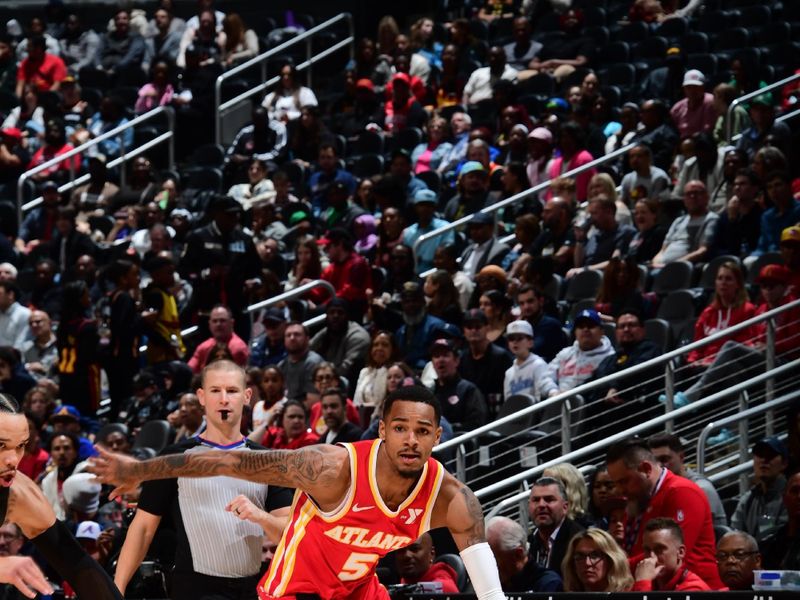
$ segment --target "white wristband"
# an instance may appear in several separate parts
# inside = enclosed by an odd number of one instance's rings
[[[482,542],[468,547],[461,551],[460,554],[470,578],[478,600],[507,600],[502,590],[495,558],[487,542]]]

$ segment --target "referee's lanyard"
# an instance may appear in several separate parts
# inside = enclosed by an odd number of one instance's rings
[[[627,554],[630,555],[637,539],[643,517],[643,512],[637,516],[633,527],[628,528],[625,540],[625,549]],[[666,475],[667,469],[663,467],[657,482],[650,495],[651,499],[659,490]]]

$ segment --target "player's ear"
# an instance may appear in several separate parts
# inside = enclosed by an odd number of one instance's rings
[[[382,440],[385,440],[385,424],[382,418],[379,421],[378,433],[378,437]]]
[[[441,426],[439,426],[436,430],[435,435],[435,439],[434,446],[439,444],[440,440],[443,430]]]

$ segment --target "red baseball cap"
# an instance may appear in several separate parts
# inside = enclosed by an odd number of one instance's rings
[[[15,127],[10,127],[6,128],[3,128],[0,132],[2,135],[14,138],[18,141],[22,139],[22,134],[21,130]]]
[[[757,284],[762,284],[766,282],[774,282],[785,285],[790,281],[791,273],[789,269],[783,265],[775,264],[768,264],[762,268],[756,280]]]

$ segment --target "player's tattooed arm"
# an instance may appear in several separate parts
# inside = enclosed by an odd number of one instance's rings
[[[440,513],[444,518],[443,524],[436,517],[437,510],[435,509],[431,525],[433,527],[444,525],[449,529],[459,550],[486,541],[485,535],[483,510],[479,501],[469,487],[451,477],[447,477],[442,489],[437,505],[441,502],[445,503]]]
[[[308,491],[335,485],[341,478],[348,460],[348,452],[339,446],[320,445],[294,450],[269,450],[249,452],[203,452],[176,454],[140,461],[100,449],[100,455],[92,460],[89,468],[102,482],[116,484],[114,494],[125,493],[142,481],[180,477],[230,476],[251,481],[298,488]]]

